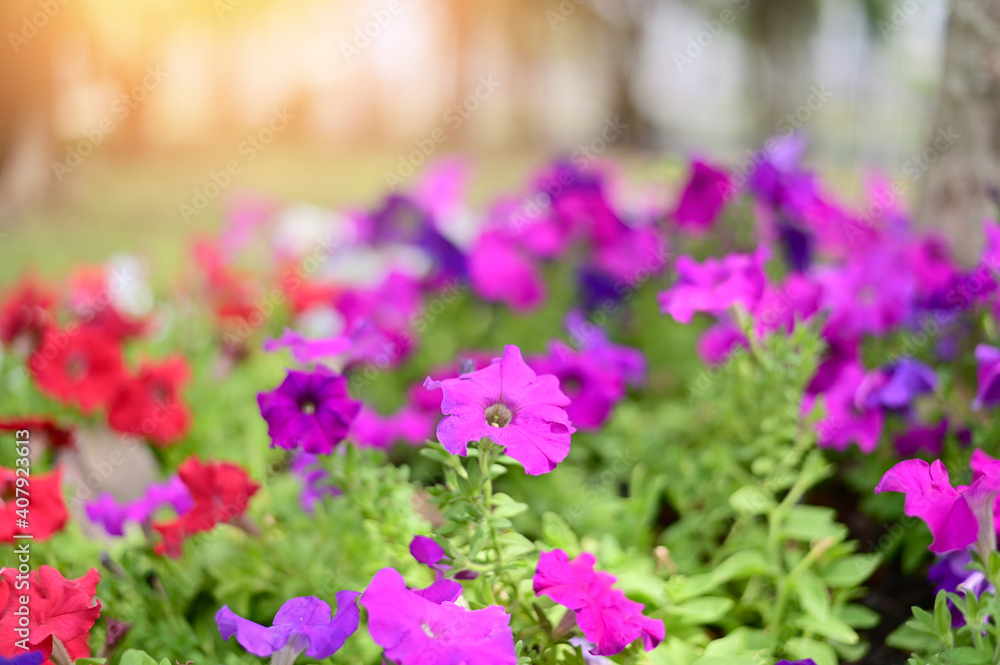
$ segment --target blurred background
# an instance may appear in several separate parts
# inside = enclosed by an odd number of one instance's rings
[[[119,248],[152,252],[170,266],[190,234],[219,226],[226,197],[247,189],[319,203],[369,205],[391,185],[403,188],[434,158],[462,152],[474,163],[473,201],[520,187],[532,169],[558,154],[614,155],[643,179],[678,180],[692,154],[735,165],[770,136],[798,129],[811,137],[809,160],[846,197],[857,197],[865,170],[876,168],[905,181],[910,199],[919,194],[903,171],[933,136],[946,50],[949,0],[280,0],[2,0],[0,14],[4,43],[0,50],[0,280],[9,281],[27,263],[45,272],[61,272],[80,260],[101,260]]]

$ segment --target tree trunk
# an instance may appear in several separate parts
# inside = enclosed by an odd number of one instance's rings
[[[958,259],[968,266],[976,262],[984,242],[982,223],[985,218],[996,218],[1000,167],[1000,0],[952,0],[947,30],[945,61],[935,121],[926,151],[905,163],[904,172],[912,179],[924,178],[922,200],[917,215],[918,226],[942,230],[952,244]]]

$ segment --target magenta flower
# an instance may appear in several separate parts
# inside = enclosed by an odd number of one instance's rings
[[[917,425],[913,426],[903,433],[896,436],[894,442],[897,453],[904,458],[917,454],[921,449],[936,455],[940,453],[950,424],[947,418],[942,418],[937,425]]]
[[[628,346],[616,344],[609,339],[602,328],[587,322],[581,311],[575,309],[567,315],[565,324],[572,341],[590,356],[599,365],[619,375],[629,386],[638,387],[646,382],[646,359],[640,350]]]
[[[653,649],[665,638],[664,622],[645,617],[642,613],[644,606],[627,598],[622,591],[613,588],[616,578],[611,574],[594,570],[595,556],[585,552],[571,561],[565,552],[559,549],[541,553],[533,580],[533,588],[536,594],[546,596],[575,612],[578,625],[586,638],[597,646],[590,652],[594,655],[605,656],[618,654],[633,641],[641,638],[647,652]]]
[[[575,431],[564,408],[571,400],[559,389],[559,380],[553,375],[538,375],[525,363],[517,346],[507,344],[502,358],[483,369],[461,375],[457,378],[435,381],[428,377],[424,384],[427,389],[441,388],[443,392],[442,409],[445,416],[438,425],[437,438],[449,452],[464,456],[467,452],[467,444],[487,437],[506,449],[506,453],[521,463],[528,474],[537,475],[551,471],[569,454],[571,434]]]
[[[817,665],[813,659],[805,659],[793,661],[783,660],[777,661],[776,665]]]
[[[703,312],[719,315],[732,306],[739,305],[750,312],[755,308],[763,293],[766,279],[762,269],[763,255],[759,253],[753,255],[731,254],[720,259],[710,258],[700,265],[688,256],[680,256],[675,264],[679,279],[672,287],[660,293],[658,297],[662,312],[683,323],[689,323],[694,313]]]
[[[264,342],[263,349],[267,352],[273,352],[286,348],[290,349],[295,360],[300,363],[306,365],[337,357],[351,350],[352,346],[351,340],[345,336],[337,336],[328,338],[314,339],[307,338],[287,328],[279,338],[269,339]]]
[[[93,522],[101,525],[109,535],[118,536],[124,535],[124,522],[134,522],[140,524],[148,523],[160,508],[171,505],[179,516],[193,508],[193,500],[187,487],[179,477],[173,476],[163,484],[150,485],[143,496],[133,501],[119,504],[110,493],[104,492],[94,501],[88,502],[85,507],[88,518]]]
[[[746,337],[737,327],[727,320],[722,319],[705,330],[698,342],[696,348],[699,358],[705,363],[711,365],[717,365],[729,359],[737,348],[749,348],[749,343]]]
[[[450,565],[441,562],[445,557],[444,550],[430,537],[418,535],[413,538],[410,545],[410,553],[417,561],[426,565],[435,572],[435,580],[428,588],[412,590],[418,595],[437,604],[456,601],[462,592],[462,585],[453,579],[445,578],[445,572],[451,569]]]
[[[858,254],[852,254],[849,261],[839,268],[826,272],[821,278],[824,288],[825,304],[831,312],[827,325],[836,329],[844,336],[859,336],[866,333],[881,335],[901,325],[912,312],[916,286],[906,254],[893,247],[879,246]]]
[[[346,639],[356,631],[359,625],[360,613],[355,601],[359,593],[345,590],[336,593],[337,613],[331,619],[331,608],[327,603],[313,596],[293,598],[284,603],[275,616],[272,626],[266,627],[238,616],[229,609],[228,605],[222,607],[216,614],[216,621],[223,639],[228,641],[235,633],[238,643],[249,652],[260,657],[269,656],[283,649],[290,651],[292,655],[288,662],[294,662],[294,657],[304,651],[307,656],[321,660],[329,657],[342,647]]]
[[[268,433],[272,440],[272,446],[288,449],[300,448],[306,452],[328,454],[346,436],[362,404],[349,398],[346,379],[323,366],[319,366],[311,372],[290,370],[282,383],[273,391],[259,393],[257,399],[261,414],[268,424]]]
[[[492,302],[502,302],[516,310],[529,310],[541,304],[545,297],[545,285],[534,262],[511,241],[498,232],[486,232],[481,235],[469,255],[469,272],[472,285],[478,295],[485,300]]]
[[[864,380],[865,372],[859,363],[853,361],[842,366],[833,381],[824,391],[826,417],[817,424],[819,446],[844,451],[855,441],[862,452],[870,453],[877,447],[883,424],[883,413],[878,409],[869,407],[856,399],[859,388]],[[808,411],[812,406],[814,397],[808,394],[804,402],[804,410]]]
[[[779,331],[790,333],[797,322],[804,322],[811,318],[819,309],[822,292],[820,284],[805,276],[794,274],[788,277],[782,285],[767,285],[753,313],[754,324],[756,333],[761,338],[768,332]]]
[[[512,632],[509,626],[510,617],[501,606],[491,606],[478,610],[468,610],[450,601],[435,603],[409,590],[399,572],[389,567],[378,571],[359,600],[368,612],[368,626],[372,639],[385,650],[385,657],[398,665],[517,665]]]
[[[351,439],[360,446],[387,449],[400,442],[415,446],[422,445],[433,436],[435,419],[432,415],[416,407],[407,405],[392,415],[382,415],[367,405],[363,405],[352,426],[350,434]]]
[[[732,186],[726,173],[700,160],[692,160],[691,165],[691,173],[673,214],[674,219],[680,227],[700,231],[707,230],[716,220],[723,209]]]
[[[975,357],[977,365],[977,393],[972,407],[977,410],[983,407],[993,407],[1000,403],[1000,349],[980,343],[975,350]]]
[[[939,459],[930,464],[918,458],[900,462],[887,471],[875,489],[876,494],[887,491],[903,492],[906,497],[904,507],[906,515],[920,518],[926,523],[934,538],[929,550],[939,554],[964,549],[975,543],[981,555],[986,555],[996,547],[996,528],[994,522],[994,506],[1000,487],[1000,461],[989,459],[980,460],[971,485],[954,488],[951,484],[947,470]]]
[[[598,429],[609,416],[613,408],[625,395],[625,377],[615,371],[612,366],[602,364],[597,357],[584,350],[576,351],[560,341],[553,341],[546,356],[529,358],[528,364],[537,374],[557,376],[560,389],[571,401],[565,408],[570,420],[581,429]]]

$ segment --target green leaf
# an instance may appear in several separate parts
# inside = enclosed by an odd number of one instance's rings
[[[847,536],[847,528],[835,521],[835,510],[823,507],[804,505],[796,505],[789,510],[788,514],[781,524],[780,534],[783,538],[792,539],[808,542],[825,538],[831,538],[839,542]]]
[[[849,604],[834,608],[833,615],[848,625],[854,628],[868,629],[878,625],[881,618],[879,614],[867,607],[856,604]]]
[[[951,633],[951,622],[952,618],[947,599],[947,594],[944,590],[940,590],[935,598],[934,613],[934,622],[937,633],[942,639]]]
[[[729,501],[730,506],[739,514],[747,516],[763,514],[774,508],[775,503],[772,497],[758,486],[754,485],[747,485],[740,488],[730,496]]]
[[[527,510],[528,506],[523,503],[517,502],[508,495],[504,493],[497,493],[492,496],[493,513],[497,516],[511,518]]]
[[[867,579],[878,567],[881,562],[881,556],[875,552],[871,554],[859,554],[843,557],[834,561],[829,565],[822,568],[822,577],[831,588],[852,588],[858,586]]]
[[[515,557],[536,551],[536,545],[518,532],[511,531],[501,534],[498,538],[498,546],[502,548],[505,554],[510,557]]]
[[[795,581],[795,591],[803,610],[809,615],[819,621],[823,621],[827,619],[830,613],[830,601],[828,591],[824,583],[813,575],[803,574]]]
[[[159,665],[156,660],[143,651],[132,649],[128,649],[122,656],[119,662],[119,665]],[[78,663],[81,661],[75,661]]]
[[[730,598],[711,596],[693,599],[678,605],[669,606],[666,610],[666,614],[677,619],[678,623],[685,625],[702,625],[711,623],[718,620],[727,614],[734,605],[734,601]]]
[[[851,645],[859,642],[859,636],[852,628],[845,623],[831,616],[820,619],[811,615],[799,617],[797,622],[799,626],[806,630],[836,641]]]
[[[563,517],[553,512],[545,512],[542,516],[542,525],[541,530],[542,540],[549,546],[563,550],[571,557],[575,557],[580,551],[580,543],[575,533]]]
[[[817,665],[838,665],[838,658],[833,647],[825,642],[803,637],[789,639],[785,645],[785,651],[792,659],[799,660],[810,658],[814,660]]]

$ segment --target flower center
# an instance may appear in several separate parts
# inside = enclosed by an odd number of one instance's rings
[[[504,427],[510,423],[513,415],[512,411],[505,405],[498,402],[488,407],[485,412],[485,417],[488,424],[494,427]]]
[[[314,401],[310,399],[305,399],[301,404],[301,411],[306,414],[311,414],[315,413],[316,409],[316,405]]]
[[[87,369],[87,363],[85,357],[76,354],[71,356],[66,360],[65,367],[66,372],[69,378],[74,381],[82,379],[86,373]]]

